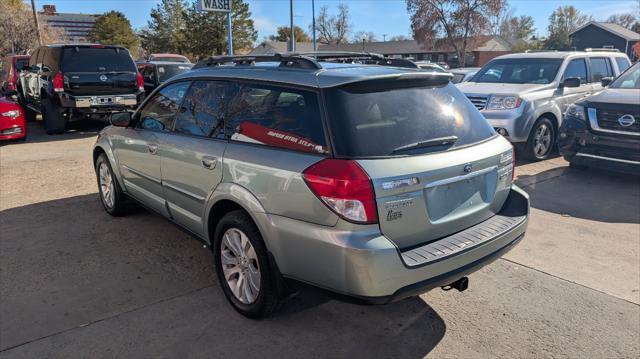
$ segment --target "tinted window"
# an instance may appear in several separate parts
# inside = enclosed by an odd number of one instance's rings
[[[620,72],[622,72],[629,68],[630,66],[629,60],[625,58],[621,57],[616,57],[615,60],[618,66]]]
[[[137,126],[139,128],[161,131],[168,131],[171,129],[173,120],[179,106],[189,86],[189,82],[182,82],[167,86],[160,91],[151,99],[147,102],[144,108],[140,111],[139,120]]]
[[[404,155],[446,150],[478,142],[493,136],[495,132],[481,114],[471,105],[466,97],[451,83],[442,87],[435,87],[423,80],[397,82],[383,81],[351,84],[327,91],[327,104],[331,131],[337,155],[352,156],[385,156],[393,154]],[[431,146],[403,152],[399,149],[413,144],[453,136],[458,137],[453,144]]]
[[[173,65],[157,65],[158,78],[160,82],[164,82],[173,77],[177,75],[190,70],[193,65],[187,64],[179,64]]]
[[[562,61],[561,59],[523,58],[519,59],[507,59],[495,60],[484,66],[471,81],[478,82],[505,83],[526,83],[547,84],[553,82],[555,78]]]
[[[613,73],[610,62],[608,58],[590,58],[591,82],[598,82],[604,77],[609,77],[613,76]]]
[[[621,75],[611,84],[610,84],[609,88],[632,89],[640,89],[640,63],[636,63],[634,66]]]
[[[15,70],[18,71],[18,72],[23,70],[23,68],[29,64],[29,60],[27,59],[20,59],[16,60]]]
[[[187,96],[184,101],[176,118],[175,131],[195,135],[208,137],[214,135],[220,127],[218,125],[222,120],[224,112],[224,106],[226,103],[228,94],[226,91],[228,87],[225,82],[211,81],[195,81],[191,87]]]
[[[63,49],[62,72],[109,72],[113,71],[118,72],[136,72],[136,67],[128,51],[121,49],[109,48],[72,47]]]
[[[572,78],[578,78],[582,81],[580,82],[585,84],[587,77],[586,63],[584,59],[574,59],[568,64],[563,76],[563,79]]]
[[[227,135],[233,140],[267,145],[301,151],[317,153],[328,153],[321,119],[317,94],[313,92],[293,89],[288,89],[271,86],[255,85],[235,85],[227,109],[226,121]]]

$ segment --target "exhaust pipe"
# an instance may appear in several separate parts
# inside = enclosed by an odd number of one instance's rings
[[[465,291],[468,287],[469,281],[468,277],[463,277],[445,286],[442,286],[441,289],[445,291],[448,291],[452,289],[455,289],[461,292]]]

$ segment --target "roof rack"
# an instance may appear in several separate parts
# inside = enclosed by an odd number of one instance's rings
[[[612,47],[604,47],[602,48],[587,48],[586,47],[585,52],[620,52],[620,50]]]
[[[245,56],[214,56],[207,59],[199,61],[193,68],[194,69],[232,64],[239,66],[253,66],[259,62],[279,62],[281,67],[297,68],[304,69],[312,69],[317,70],[323,68],[318,62],[311,58],[295,54],[287,55],[277,53],[273,55]]]
[[[558,52],[558,50],[525,50],[525,53],[533,53],[550,52]]]
[[[420,68],[414,62],[406,59],[400,59],[390,58],[378,53],[364,52],[315,51],[315,52],[295,53],[298,55],[312,57],[318,60],[329,62],[347,63],[356,62],[364,64],[374,64],[379,65],[412,68]]]

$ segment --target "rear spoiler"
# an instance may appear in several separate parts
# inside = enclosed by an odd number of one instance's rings
[[[396,87],[401,88],[406,86],[408,82],[417,81],[426,85],[431,86],[439,87],[447,85],[454,75],[450,73],[435,72],[423,71],[421,72],[412,72],[379,76],[366,79],[356,79],[336,85],[337,87],[362,84],[364,86],[374,87],[378,84],[382,86],[385,89],[390,89]]]

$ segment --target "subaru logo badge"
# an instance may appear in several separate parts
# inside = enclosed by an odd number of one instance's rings
[[[473,168],[473,165],[469,163],[470,164],[466,164],[463,168],[464,172],[468,173],[472,172]]]
[[[108,80],[107,76],[103,74],[103,76],[102,74],[99,78],[102,82],[106,82]]]
[[[618,122],[621,126],[625,127],[629,127],[633,125],[635,123],[635,119],[633,115],[629,114],[626,114],[618,118]]]

